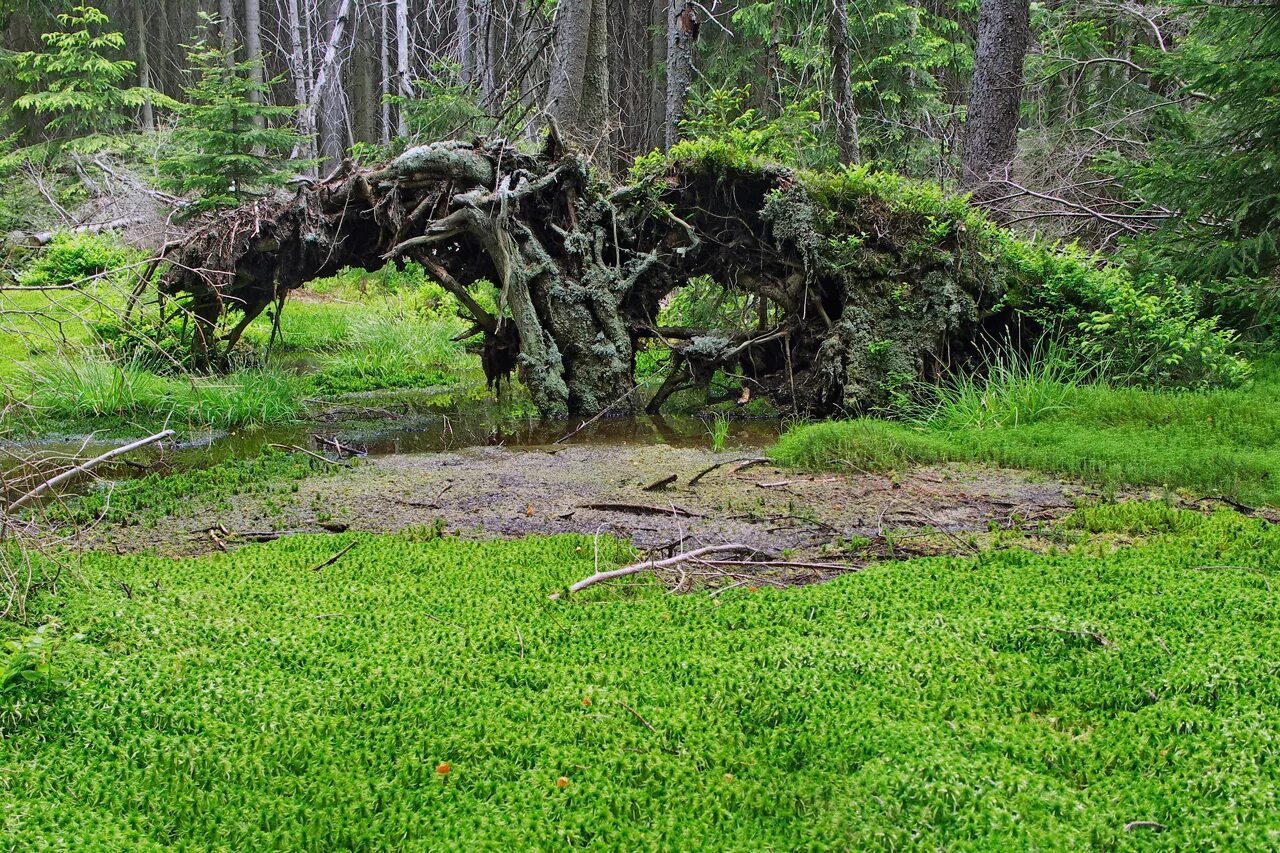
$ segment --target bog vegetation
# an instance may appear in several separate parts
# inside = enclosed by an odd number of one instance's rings
[[[608,848],[1275,848],[1277,692],[1280,469],[1280,9],[1264,0],[1034,3],[1027,0],[385,1],[262,4],[256,0],[0,1],[0,743],[0,847],[16,849],[470,849],[592,844]],[[442,520],[380,536],[344,501],[344,477],[423,464],[446,471],[458,458],[362,463],[349,431],[455,434],[455,420],[500,410],[556,422],[556,447],[460,451],[492,462],[495,488],[532,491],[508,531],[546,511],[526,462],[559,459],[602,418],[686,416],[708,467],[689,482],[645,477],[618,505],[675,542],[651,552],[559,513],[580,535],[494,539],[478,522],[461,537]],[[792,495],[769,523],[817,525],[813,551],[746,549],[716,575],[689,550],[683,497],[765,461],[789,470],[716,508],[724,529],[767,514],[762,493]],[[910,534],[930,546],[911,552],[884,516],[914,484],[983,486],[1007,468],[1071,497],[1043,516],[1016,501],[972,527],[930,517]],[[824,518],[790,487],[834,484],[829,505],[884,491],[880,519]],[[473,498],[448,481],[394,499],[418,512]],[[733,428],[748,417],[774,424],[770,448],[740,457]],[[587,575],[663,556],[674,564],[566,593]],[[314,535],[299,535],[281,519],[315,483]],[[793,587],[764,566],[820,567],[822,583]],[[267,509],[260,532],[225,527],[250,502]],[[97,460],[98,447],[149,437],[143,451]],[[161,527],[191,539],[170,554]],[[587,482],[575,501],[618,485]],[[475,443],[502,444],[497,425]]]

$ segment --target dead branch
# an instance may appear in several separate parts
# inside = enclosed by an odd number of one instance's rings
[[[350,543],[338,552],[332,556],[312,567],[311,571],[319,571],[336,563],[344,556],[358,545],[358,540]]]
[[[174,431],[170,429],[112,450],[47,480],[9,504],[6,511],[11,512],[52,488],[70,479],[118,456],[163,440],[174,435]]]
[[[713,554],[724,553],[751,553],[757,549],[741,544],[708,546],[661,560],[652,560],[633,564],[617,569],[599,572],[575,583],[568,589],[567,594],[571,595],[593,585],[609,580],[638,573],[643,571],[666,568]],[[552,601],[560,598],[560,593],[549,596]]]

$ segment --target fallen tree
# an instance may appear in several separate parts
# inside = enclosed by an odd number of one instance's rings
[[[751,159],[720,143],[683,143],[670,153],[641,159],[626,186],[602,184],[575,153],[561,147],[553,133],[541,153],[530,154],[502,142],[443,142],[413,149],[381,168],[364,169],[345,164],[326,179],[301,185],[291,197],[261,200],[199,220],[185,241],[168,251],[159,291],[190,310],[193,361],[206,368],[234,346],[249,323],[295,288],[349,266],[374,270],[388,263],[418,262],[455,297],[485,339],[484,368],[491,381],[515,371],[545,416],[633,410],[645,404],[634,392],[635,348],[648,339],[671,349],[670,371],[649,404],[656,409],[678,388],[706,385],[718,369],[783,406],[809,412],[852,411],[882,401],[894,381],[936,373],[969,344],[1002,295],[1004,279],[990,258],[987,230],[962,202],[900,179],[854,171],[836,175],[803,174]],[[710,276],[723,287],[753,297],[758,308],[753,323],[738,329],[662,328],[656,323],[663,298],[696,276]],[[472,295],[481,280],[499,288],[498,312],[487,311]]]

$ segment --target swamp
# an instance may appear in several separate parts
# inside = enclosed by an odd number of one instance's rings
[[[1274,849],[1280,845],[1280,617],[1280,106],[1280,11],[1272,2],[1053,2],[470,0],[259,4],[258,0],[0,3],[0,234],[0,850],[873,849]]]

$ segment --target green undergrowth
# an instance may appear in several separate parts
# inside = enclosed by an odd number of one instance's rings
[[[17,848],[335,850],[503,849],[592,844],[611,849],[1130,849],[1139,847],[1273,849],[1280,841],[1275,733],[1280,727],[1280,625],[1274,619],[1280,531],[1230,512],[1212,516],[1125,504],[1083,511],[1077,524],[1092,530],[1145,535],[1136,548],[1091,544],[1039,556],[1021,550],[883,564],[810,588],[676,595],[641,577],[552,603],[546,596],[597,568],[591,536],[470,543],[428,535],[300,537],[191,560],[88,554],[71,578],[37,600],[67,636],[52,658],[63,692],[11,696],[1,716],[0,798],[6,839]],[[601,567],[627,559],[621,545],[599,541]],[[1132,821],[1155,821],[1163,830],[1123,828]]]
[[[370,282],[352,273],[318,284],[323,297],[288,302],[273,342],[271,317],[260,318],[247,331],[229,372],[207,376],[187,373],[175,359],[183,352],[180,319],[161,326],[154,322],[155,306],[149,305],[126,326],[119,315],[127,289],[104,280],[72,291],[10,292],[0,293],[0,396],[20,402],[0,425],[0,434],[15,436],[96,432],[127,435],[168,426],[186,434],[211,429],[231,430],[290,422],[304,416],[309,399],[389,389],[440,387],[472,382],[479,374],[478,359],[466,343],[452,340],[465,328],[442,289],[408,270]]]
[[[1178,489],[1255,504],[1280,504],[1280,365],[1266,364],[1249,389],[1199,392],[1165,392],[1075,383],[1038,374],[1001,385],[961,384],[913,423],[897,423],[867,418],[802,425],[785,433],[770,453],[778,463],[803,468],[899,469],[912,463],[975,461],[1036,470],[1114,487],[1129,485]]]
[[[208,467],[152,474],[137,479],[102,483],[87,493],[50,504],[40,511],[56,523],[84,525],[101,521],[117,525],[147,524],[167,516],[186,517],[214,508],[228,510],[227,499],[238,494],[250,493],[266,495],[296,492],[302,478],[331,475],[345,469],[307,455],[267,450],[252,459],[230,459]]]

